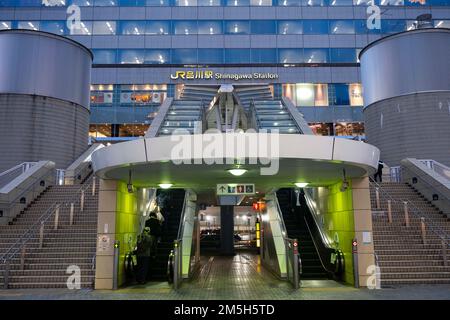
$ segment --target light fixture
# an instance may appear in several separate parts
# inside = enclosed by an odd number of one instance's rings
[[[133,193],[134,191],[134,190],[131,177],[131,170],[129,170],[129,178],[127,186],[128,193]]]
[[[160,183],[158,186],[163,189],[167,189],[171,188],[173,184],[169,183]]]
[[[226,170],[230,173],[235,176],[240,176],[247,172],[247,170],[246,169],[238,168],[234,168],[236,169],[232,169]]]
[[[307,186],[308,184],[309,183],[302,182],[298,182],[294,184],[299,188],[303,188]]]
[[[343,170],[343,181],[341,186],[340,189],[341,192],[344,192],[348,189],[349,185],[349,184],[346,178],[346,172],[344,168]]]

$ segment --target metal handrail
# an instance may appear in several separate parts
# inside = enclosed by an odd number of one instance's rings
[[[181,214],[179,228],[178,227],[177,239],[175,240],[180,240],[182,239],[184,223],[185,213],[186,206],[188,194],[188,192],[186,189],[183,203],[182,210]]]
[[[432,222],[427,224],[430,230],[450,247],[450,237],[448,233],[446,231],[435,225],[434,221],[428,218],[428,222]],[[389,198],[392,202],[397,203],[400,201],[395,199],[387,192],[376,182],[371,179],[371,184],[376,186],[381,192]],[[408,203],[411,207],[419,212],[421,211],[418,207],[413,204],[412,202],[404,200],[399,200],[404,203]],[[408,212],[411,212],[416,218],[420,219],[422,218],[426,219],[423,217],[418,213],[412,210]],[[436,229],[440,231],[438,233]]]
[[[281,222],[283,237],[284,238],[288,239],[286,226],[285,225],[284,220],[282,216],[282,214],[281,207],[280,207],[278,199],[275,191],[274,195],[274,199],[277,209],[278,213],[278,217]]]
[[[309,209],[313,214],[312,215],[315,222],[318,227],[318,229],[319,232],[324,243],[331,248],[332,248],[332,247],[330,242],[328,238],[324,233],[322,229],[323,228],[319,228],[320,224],[317,220],[317,214],[315,213],[316,211],[313,205],[312,206],[312,201],[311,197],[308,192],[307,189],[304,189],[305,198],[307,205]],[[334,249],[336,249],[337,248],[333,248]]]
[[[0,262],[4,264],[9,260],[11,260],[23,247],[31,238],[31,235],[35,234],[38,230],[36,228],[37,225],[42,226],[40,225],[45,224],[52,215],[53,211],[57,209],[62,207],[62,205],[66,205],[73,202],[71,201],[82,191],[89,188],[91,185],[91,181],[86,185],[84,185],[77,190],[76,194],[67,201],[62,204],[58,202],[54,202],[46,211],[45,213],[41,215],[37,221],[26,231],[22,235],[7,251],[0,259]],[[10,253],[19,242],[23,242],[14,252]]]

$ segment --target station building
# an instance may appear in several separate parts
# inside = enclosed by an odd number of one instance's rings
[[[402,34],[377,40],[391,33],[405,32],[407,38],[428,33],[448,40],[449,10],[447,1],[375,1],[382,9],[380,29],[367,29],[367,10],[372,1],[357,0],[303,1],[174,1],[108,0],[43,3],[31,1],[1,1],[0,24],[6,29],[33,29],[0,31],[0,42],[5,60],[16,66],[30,52],[47,53],[55,75],[46,91],[46,86],[25,86],[26,78],[19,79],[13,87],[0,77],[0,107],[7,110],[17,98],[25,106],[48,113],[36,125],[45,125],[60,116],[47,111],[50,107],[81,114],[80,122],[64,118],[74,133],[81,132],[80,138],[65,137],[73,146],[69,151],[77,153],[65,171],[73,175],[57,187],[43,179],[58,166],[52,149],[38,155],[28,146],[7,146],[12,149],[29,150],[17,156],[17,161],[34,161],[32,168],[0,187],[3,233],[6,249],[0,259],[5,287],[65,287],[67,275],[60,265],[81,264],[82,286],[113,290],[130,283],[133,251],[151,213],[155,210],[164,217],[164,231],[151,269],[154,280],[168,279],[177,288],[185,278],[193,278],[206,255],[232,257],[238,252],[248,251],[254,275],[263,269],[299,288],[300,279],[329,280],[358,287],[415,283],[448,283],[448,244],[434,226],[439,223],[447,231],[447,192],[441,182],[448,168],[438,163],[444,173],[428,172],[418,159],[407,159],[405,180],[383,185],[369,180],[377,170],[381,149],[353,137],[365,137],[363,106],[376,136],[378,128],[370,115],[387,107],[369,72],[360,74],[360,63],[374,64],[381,53],[372,49]],[[40,248],[28,263],[46,264],[47,268],[37,275],[25,267],[28,240]],[[50,230],[34,230],[36,237],[20,236],[8,246],[22,226],[52,223]],[[91,147],[74,151],[86,126],[87,112],[90,116]],[[67,28],[68,8],[79,8],[80,26],[75,33]],[[45,212],[45,222],[33,202],[37,195],[50,198],[52,206]],[[413,193],[434,178],[431,204]],[[74,82],[63,83],[64,57],[69,65],[77,61]],[[27,173],[39,189],[22,186]],[[37,72],[33,83],[46,83],[45,72]],[[425,14],[431,31],[418,30]],[[70,86],[69,95],[62,95],[54,88]],[[71,241],[61,241],[59,230],[64,228]],[[32,39],[21,47],[19,37]],[[397,99],[402,91],[396,91],[389,98]],[[369,91],[364,91],[360,81],[368,84]],[[425,250],[433,250],[433,255],[422,256]],[[31,96],[34,104],[22,102]],[[54,264],[55,253],[62,263]],[[219,262],[211,268],[224,269]],[[85,102],[89,90],[90,106]],[[8,169],[2,178],[13,173]],[[435,82],[432,89],[441,89]]]

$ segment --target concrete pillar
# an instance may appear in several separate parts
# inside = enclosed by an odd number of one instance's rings
[[[100,179],[99,189],[98,212],[98,231],[96,257],[95,289],[113,289],[113,275],[114,247],[113,249],[115,239],[116,219],[117,187],[116,181]]]
[[[221,239],[221,251],[220,249],[222,255],[234,255],[234,206],[228,205],[223,205],[220,207],[221,221],[221,229],[220,233]]]
[[[369,178],[352,179],[352,196],[354,215],[354,224],[355,234],[358,244],[358,261],[359,281],[360,287],[365,287],[375,285],[373,276],[375,271],[375,261],[373,241],[372,222],[372,216],[370,199]]]

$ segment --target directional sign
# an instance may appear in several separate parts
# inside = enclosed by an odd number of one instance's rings
[[[255,194],[255,185],[253,184],[217,184],[217,188],[216,189],[217,195],[251,195]]]

